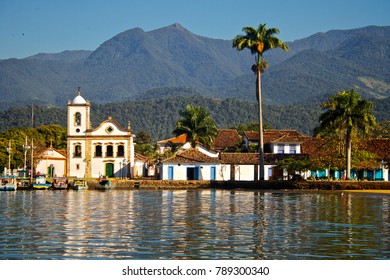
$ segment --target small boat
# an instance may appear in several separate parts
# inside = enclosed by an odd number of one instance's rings
[[[95,187],[95,189],[100,190],[106,190],[115,188],[115,185],[111,180],[107,179],[102,179],[99,181],[99,185]]]
[[[20,190],[26,190],[30,189],[31,185],[30,182],[30,178],[24,177],[19,177],[16,179],[17,189]]]
[[[59,190],[62,189],[67,189],[68,187],[68,179],[64,177],[55,177],[52,184],[53,189]]]
[[[87,180],[83,179],[75,179],[73,183],[72,188],[74,190],[84,190],[88,189],[88,185]]]
[[[15,181],[16,176],[6,176],[2,177],[0,188],[0,191],[15,191],[17,188]]]
[[[29,175],[28,170],[18,170],[18,175],[16,179],[16,183],[18,191],[19,190],[27,190],[31,188],[32,187],[31,180],[31,179]]]
[[[32,183],[32,188],[35,189],[49,189],[51,187],[51,183],[47,182],[46,179],[46,174],[37,174],[36,176],[35,174],[33,185]]]

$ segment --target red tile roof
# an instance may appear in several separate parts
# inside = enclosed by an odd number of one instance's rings
[[[215,137],[213,145],[214,145],[214,149],[219,150],[223,150],[227,148],[233,148],[235,147],[241,142],[241,138],[236,129],[222,129],[218,131],[218,135]]]
[[[207,163],[219,163],[219,158],[217,157],[210,157],[194,148],[190,148],[190,149],[185,150],[178,153],[173,157],[167,159],[162,162],[186,163],[194,163],[198,162]]]
[[[233,164],[250,165],[259,164],[259,154],[257,153],[220,153],[221,163],[226,164]],[[301,154],[270,154],[266,153],[264,157],[265,164],[272,165],[274,165],[283,160],[287,158],[293,158],[299,160],[297,159],[307,158],[308,156],[309,155]]]
[[[377,155],[379,159],[388,162],[390,161],[390,138],[378,138],[374,139],[367,139],[363,141],[361,141],[361,148]]]
[[[187,143],[187,134],[181,134],[181,135],[171,138],[164,140],[158,141],[157,144],[170,143],[180,144],[184,144]]]
[[[307,137],[301,134],[295,130],[265,130],[263,135],[264,137],[264,142],[265,144],[270,143],[301,143],[305,141],[306,141]],[[249,141],[259,141],[259,132],[253,132],[245,131],[244,134]]]

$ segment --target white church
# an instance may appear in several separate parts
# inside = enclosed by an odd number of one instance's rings
[[[91,128],[90,115],[90,102],[85,100],[80,94],[80,87],[77,95],[72,101],[68,100],[67,111],[67,153],[66,174],[68,177],[89,178],[98,178],[103,176],[119,178],[132,178],[134,166],[134,145],[133,140],[134,136],[129,122],[127,128],[124,128],[117,122],[110,117],[95,128]]]

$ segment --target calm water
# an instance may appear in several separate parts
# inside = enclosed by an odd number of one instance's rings
[[[0,259],[379,259],[390,258],[390,195],[358,193],[312,193],[196,190],[186,191],[145,191],[115,190],[106,192],[90,191],[32,191],[0,192]]]

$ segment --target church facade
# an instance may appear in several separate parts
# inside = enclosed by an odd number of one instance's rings
[[[90,102],[85,100],[80,94],[80,88],[77,95],[72,101],[68,100],[67,113],[67,177],[90,178],[99,178],[103,176],[119,178],[132,178],[134,166],[134,145],[130,122],[128,124],[127,128],[123,128],[120,124],[110,117],[95,128],[91,128],[90,115]]]

